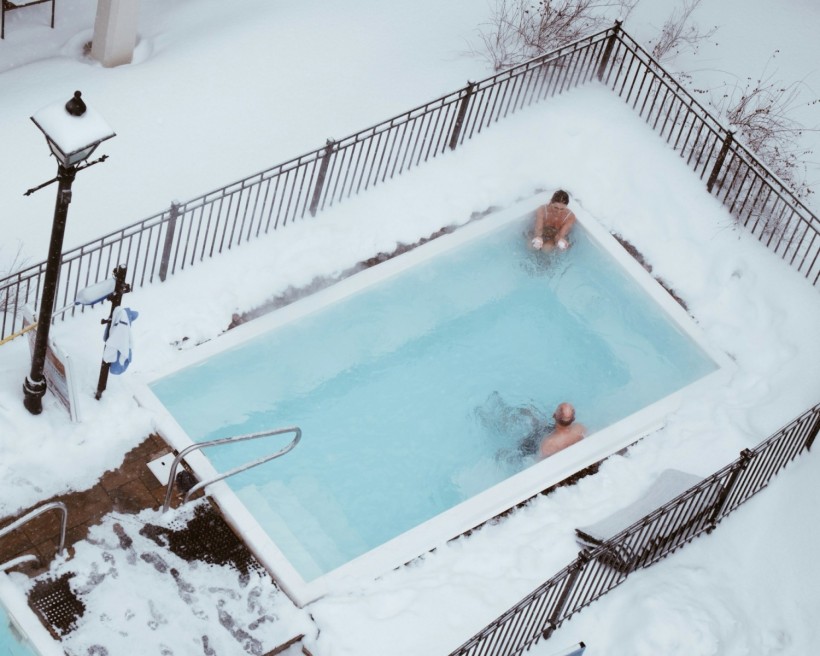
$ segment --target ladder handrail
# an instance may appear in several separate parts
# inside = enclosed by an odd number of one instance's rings
[[[190,445],[181,451],[176,457],[170,468],[167,488],[162,510],[163,514],[169,509],[173,486],[175,482],[178,465],[185,456],[192,451],[211,446],[215,446],[291,432],[295,432],[295,437],[285,447],[274,453],[237,467],[207,481],[202,481],[193,486],[185,495],[182,504],[186,503],[192,494],[207,486],[241,472],[279,457],[291,451],[301,440],[302,432],[299,427],[293,426],[254,433],[217,439]]]
[[[58,554],[62,554],[65,547],[65,540],[67,524],[67,508],[63,502],[55,501],[43,505],[31,511],[0,530],[0,538],[5,536],[16,530],[40,515],[51,510],[59,510],[61,513],[61,528]],[[37,559],[32,553],[28,555],[22,556],[0,564],[0,571],[4,571],[8,568]]]
[[[19,565],[30,562],[38,562],[38,557],[34,554],[26,554],[14,558],[4,563],[0,564],[0,572],[7,571]]]

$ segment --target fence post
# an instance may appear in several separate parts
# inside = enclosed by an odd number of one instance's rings
[[[159,275],[160,281],[165,281],[167,274],[175,233],[176,224],[179,213],[180,204],[176,201],[172,201],[170,208],[169,217],[167,224],[166,236],[161,259],[159,271]]]
[[[609,37],[597,72],[597,77],[598,81],[602,81],[605,71],[611,57],[612,51],[621,29],[622,21],[617,19],[613,28],[612,29],[612,33]]]
[[[326,142],[325,150],[320,167],[315,186],[309,210],[312,217],[315,216],[317,211],[332,153],[333,153],[337,142],[329,138]]]
[[[461,100],[458,112],[449,143],[449,149],[454,150],[460,137],[463,124],[469,105],[470,99],[473,93],[477,83],[469,81],[464,89],[464,95]]]
[[[754,456],[754,452],[747,448],[741,451],[739,460],[737,461],[737,465],[733,470],[726,485],[713,506],[713,510],[706,522],[706,530],[707,534],[711,533],[716,526],[717,519],[721,512],[726,502],[740,475],[748,466]]]
[[[820,431],[820,412],[818,412],[816,418],[814,426],[809,433],[805,445],[806,450],[810,450],[813,443],[815,439]]]
[[[550,637],[557,627],[556,623],[561,615],[578,578],[583,571],[589,559],[589,554],[586,550],[582,550],[579,554],[575,562],[572,566],[571,572],[565,581],[564,586],[552,612],[548,618],[548,625],[542,633],[542,638],[546,640]]]
[[[729,149],[733,141],[733,131],[729,130],[723,144],[711,173],[707,182],[707,192],[711,193],[714,185],[720,172]]]

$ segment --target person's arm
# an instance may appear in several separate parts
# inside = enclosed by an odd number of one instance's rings
[[[568,215],[562,224],[556,236],[556,242],[560,239],[566,239],[574,224],[576,220],[574,213],[570,211]]]
[[[550,456],[554,454],[553,446],[550,442],[550,438],[554,433],[548,433],[542,437],[539,446],[538,452],[538,456],[539,460],[543,459]]]
[[[555,242],[556,246],[561,250],[567,249],[569,245],[567,238],[568,235],[575,222],[576,218],[574,214],[570,211],[569,213],[562,223],[562,224],[556,235]]]
[[[546,206],[542,205],[536,210],[536,218],[532,242],[532,246],[537,249],[540,249],[543,245],[543,241],[542,237],[544,230],[544,224],[546,216]]]

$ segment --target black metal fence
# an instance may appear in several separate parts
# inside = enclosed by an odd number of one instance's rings
[[[167,276],[344,200],[464,143],[498,120],[542,100],[597,79],[625,100],[707,181],[707,189],[723,201],[739,220],[815,285],[820,277],[820,221],[776,178],[617,24],[612,27],[420,106],[384,122],[279,165],[187,202],[175,204],[165,211],[64,253],[55,306],[69,305],[80,289],[107,277],[116,265],[126,265],[133,288],[165,280]],[[21,328],[20,307],[25,303],[38,304],[45,267],[44,261],[0,280],[0,339]]]
[[[705,532],[711,532],[718,522],[767,485],[784,466],[805,450],[809,450],[820,429],[820,403],[754,448],[743,451],[738,459],[596,547],[582,551],[576,559],[454,651],[449,656],[515,656],[553,633],[562,623],[624,581],[631,572],[651,565]]]
[[[798,197],[725,128],[684,88],[617,24],[611,31],[614,44],[608,64],[600,79],[604,84],[621,97],[657,132],[667,141],[706,182],[707,190],[721,201],[737,219],[770,249],[779,255],[815,286],[820,278],[820,220],[802,203]]]
[[[80,289],[108,276],[115,265],[126,264],[132,288],[165,280],[167,276],[323,209],[384,182],[449,150],[455,149],[493,123],[521,109],[593,79],[609,33],[604,30],[558,50],[424,104],[391,119],[279,165],[192,200],[172,205],[168,210],[64,253],[56,303],[59,308],[71,303]],[[36,304],[40,295],[45,262],[20,271],[0,281],[0,339],[21,326],[16,310],[26,302]]]

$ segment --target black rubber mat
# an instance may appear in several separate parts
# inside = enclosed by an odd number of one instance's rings
[[[262,571],[263,567],[253,556],[249,549],[240,541],[216,510],[210,504],[206,503],[198,506],[195,510],[194,517],[186,523],[182,521],[175,522],[168,528],[147,524],[140,530],[140,534],[151,539],[160,546],[168,549],[188,562],[197,560],[216,565],[228,565],[239,571],[245,577],[252,571]]]
[[[60,636],[64,636],[76,628],[76,621],[85,613],[85,604],[70,590],[69,581],[74,574],[69,572],[56,579],[49,579],[37,582],[32,589],[29,595],[29,604],[40,616],[42,622],[47,626],[51,626]]]

